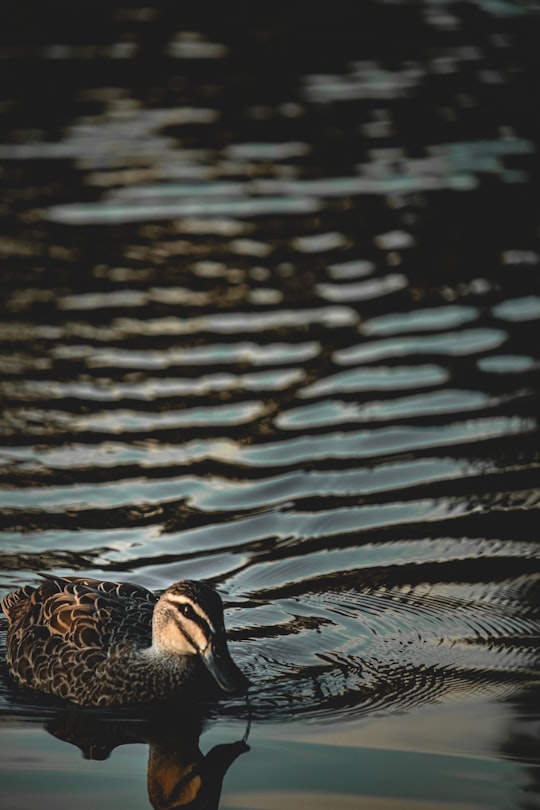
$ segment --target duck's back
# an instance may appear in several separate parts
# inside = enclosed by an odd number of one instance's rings
[[[107,703],[106,688],[110,691],[127,688],[129,680],[129,659],[139,650],[151,645],[151,617],[157,597],[146,589],[132,585],[73,578],[52,579],[47,579],[37,588],[27,586],[5,597],[1,605],[9,621],[7,640],[7,661],[12,675],[19,684],[81,703]],[[103,699],[96,699],[99,690],[106,690]],[[115,678],[123,681],[115,684],[107,682]]]

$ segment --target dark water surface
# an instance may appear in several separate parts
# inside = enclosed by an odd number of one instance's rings
[[[540,275],[538,169],[540,5],[516,0],[381,2],[352,3],[350,14],[265,13],[227,17],[187,14],[174,4],[10,4],[0,35],[1,308],[0,593],[37,581],[37,571],[125,580],[158,589],[184,577],[207,579],[223,594],[233,655],[252,681],[249,747],[246,704],[239,699],[164,717],[72,711],[15,690],[2,668],[0,684],[2,807],[216,807],[227,808],[385,808],[528,808],[540,807],[539,731],[540,727],[539,386]]]

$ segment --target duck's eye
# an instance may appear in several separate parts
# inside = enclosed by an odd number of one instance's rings
[[[186,603],[182,605],[180,609],[184,616],[191,618],[193,618],[195,614],[193,609],[191,605]]]

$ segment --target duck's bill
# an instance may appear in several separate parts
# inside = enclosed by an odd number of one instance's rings
[[[223,691],[233,694],[245,694],[251,683],[232,660],[225,639],[212,641],[201,655],[203,661],[208,670]]]

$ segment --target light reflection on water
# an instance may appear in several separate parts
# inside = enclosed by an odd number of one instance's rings
[[[301,723],[266,727],[263,734],[256,726],[249,737],[250,750],[240,750],[226,772],[220,803],[221,808],[251,807],[264,809],[274,807],[379,807],[388,810],[408,810],[413,807],[428,807],[443,810],[484,807],[513,808],[517,797],[527,795],[533,783],[525,765],[511,758],[493,758],[493,741],[504,740],[513,713],[503,704],[469,702],[466,706],[468,732],[465,746],[462,737],[463,713],[454,706],[417,711],[411,715],[362,723],[318,727]],[[146,745],[137,743],[117,748],[106,762],[83,760],[79,751],[29,726],[24,729],[8,729],[4,734],[6,746],[2,760],[3,796],[10,807],[30,806],[37,800],[67,809],[76,800],[80,808],[91,807],[94,800],[104,808],[127,804],[134,808],[148,808],[148,784],[155,788],[156,778],[169,788],[183,771],[168,761],[166,771]],[[221,722],[203,732],[199,746],[206,755],[216,746],[229,745],[242,737],[245,727],[239,723]],[[448,780],[448,787],[441,796],[440,785]]]
[[[232,746],[202,760],[197,749],[200,726],[147,728],[136,721],[65,712],[16,691],[1,670],[0,709],[3,727],[2,788],[8,806],[55,805],[148,807],[146,772],[149,752],[152,792],[181,784],[193,756],[210,782],[214,807],[226,772],[220,807],[526,808],[538,798],[537,725],[539,581],[536,520],[538,508],[538,249],[534,200],[536,148],[530,89],[538,84],[522,25],[525,18],[533,39],[539,21],[532,6],[475,2],[466,8],[370,2],[359,7],[353,27],[336,19],[252,23],[246,36],[238,26],[198,20],[189,30],[173,9],[123,7],[42,20],[39,12],[0,36],[0,56],[14,71],[1,111],[6,123],[0,149],[5,195],[0,253],[4,262],[1,337],[0,511],[2,593],[37,580],[37,571],[121,579],[159,589],[184,576],[209,580],[223,593],[233,655],[252,680],[250,752]],[[227,701],[206,708],[201,750],[241,740],[247,718],[244,704]],[[86,733],[86,749],[110,759],[83,762],[74,748]],[[403,33],[397,49],[388,38],[389,28]]]

